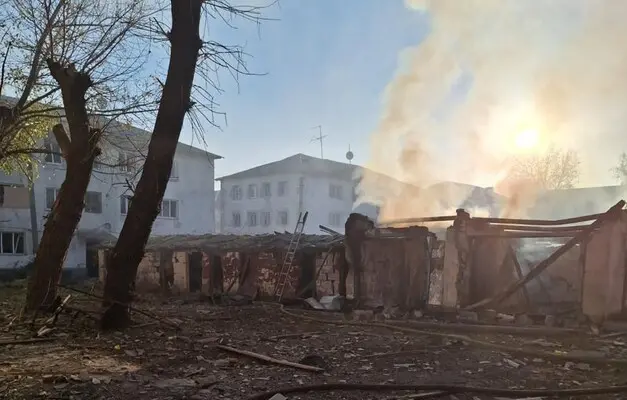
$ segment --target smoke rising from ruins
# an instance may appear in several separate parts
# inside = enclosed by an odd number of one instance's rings
[[[550,145],[575,150],[580,154],[582,165],[581,185],[611,184],[610,169],[621,150],[627,150],[624,131],[627,121],[627,49],[620,42],[627,32],[627,2],[613,0],[553,0],[539,1],[501,0],[406,0],[407,7],[415,12],[427,12],[430,18],[430,33],[419,45],[403,52],[398,73],[386,89],[379,125],[371,135],[371,153],[367,167],[418,186],[423,186],[444,180],[499,187],[519,149],[514,145],[516,133],[526,129],[538,130],[542,139],[534,151],[540,151]],[[381,218],[399,218],[441,213],[433,199],[422,198],[418,193],[403,193],[405,189],[374,193],[377,179],[374,173],[363,177],[361,189],[368,195],[379,197],[383,203]],[[467,92],[451,96],[452,90],[466,79],[469,83]]]

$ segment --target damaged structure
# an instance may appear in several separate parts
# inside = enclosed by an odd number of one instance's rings
[[[555,221],[522,219],[473,218],[463,210],[458,210],[456,216],[452,216],[453,226],[447,230],[442,278],[441,306],[471,310],[489,309],[505,313],[544,316],[570,313],[596,324],[624,313],[627,304],[625,293],[627,250],[627,214],[623,209],[625,202],[620,201],[605,213]]]
[[[421,309],[427,304],[429,293],[429,276],[432,264],[439,264],[431,259],[431,247],[436,237],[423,227],[397,228],[375,228],[372,221],[360,214],[351,214],[346,223],[346,236],[327,230],[331,235],[301,235],[293,265],[288,271],[289,277],[283,297],[289,299],[339,295],[354,300],[359,306],[396,306],[406,309]],[[260,235],[217,235],[152,237],[148,242],[145,255],[138,269],[135,285],[137,291],[164,290],[177,293],[200,292],[210,296],[219,296],[225,294],[244,296],[248,298],[272,298],[292,236],[289,232]],[[105,244],[99,251],[100,280],[105,281],[106,265],[110,244]]]
[[[288,232],[262,235],[182,235],[153,237],[148,241],[144,258],[139,266],[135,286],[138,291],[165,290],[176,293],[200,292],[210,296],[219,296],[225,294],[235,294],[251,298],[268,298],[273,295],[274,285],[291,238]],[[336,264],[342,251],[342,235],[303,235],[300,241],[294,267],[290,273],[289,282],[286,288],[286,298],[314,294],[316,290],[332,295],[337,279]],[[100,279],[104,281],[110,245],[105,245],[99,252]]]

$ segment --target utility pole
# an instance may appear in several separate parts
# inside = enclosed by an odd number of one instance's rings
[[[319,133],[318,136],[315,137],[311,139],[311,142],[315,141],[319,141],[320,145],[321,159],[323,159],[323,139],[327,137],[327,135],[322,135],[322,126],[320,125],[317,126],[312,128],[313,129],[318,129]]]

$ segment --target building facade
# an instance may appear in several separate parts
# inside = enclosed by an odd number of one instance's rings
[[[67,254],[64,268],[96,268],[96,253],[91,247],[105,240],[114,240],[121,230],[132,198],[132,188],[139,178],[150,133],[128,126],[105,135],[102,146],[102,154],[97,159],[85,198],[85,208]],[[22,174],[0,174],[0,269],[16,268],[24,265],[32,259],[48,215],[65,177],[65,163],[60,154],[60,150],[51,134],[43,145],[53,153],[39,156],[39,166],[30,192],[27,178]],[[152,235],[195,234],[211,233],[215,231],[214,174],[214,161],[222,157],[185,144],[179,143],[176,151],[171,175],[161,207],[161,213],[153,224]]]
[[[220,218],[219,233],[244,234],[259,234],[289,231],[293,231],[300,213],[309,212],[304,232],[313,234],[320,233],[319,225],[323,225],[336,231],[343,232],[346,219],[353,210],[357,199],[356,190],[360,167],[354,165],[308,156],[301,153],[285,159],[219,178],[221,185],[220,194],[217,199]]]

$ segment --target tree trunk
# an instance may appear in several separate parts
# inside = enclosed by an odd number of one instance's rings
[[[43,234],[35,257],[33,273],[29,281],[26,303],[26,309],[32,311],[41,308],[49,308],[56,296],[56,286],[60,278],[66,254],[83,211],[85,194],[88,186],[94,161],[100,151],[97,144],[101,133],[90,128],[86,108],[85,93],[91,85],[91,80],[87,75],[76,72],[71,65],[66,67],[48,59],[48,65],[52,75],[60,85],[67,119],[70,130],[71,141],[61,124],[54,126],[53,131],[67,164],[66,176],[45,225]]]
[[[105,283],[103,307],[105,311],[101,320],[101,328],[105,330],[125,328],[130,321],[126,304],[131,302],[131,287],[137,273],[137,268],[144,255],[144,249],[148,239],[168,182],[174,157],[185,115],[190,106],[191,91],[197,60],[202,43],[199,32],[201,12],[203,0],[177,1],[171,0],[172,27],[169,37],[171,44],[171,53],[168,71],[158,112],[142,174],[136,188],[122,229],[108,263],[107,279]]]

